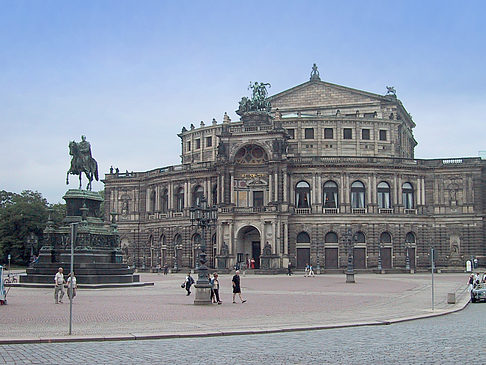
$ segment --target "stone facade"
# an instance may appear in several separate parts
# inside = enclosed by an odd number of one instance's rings
[[[225,113],[223,122],[184,128],[180,134],[182,164],[144,172],[109,174],[105,177],[105,214],[117,212],[122,245],[126,260],[140,268],[161,266],[177,267],[195,267],[202,232],[191,225],[189,210],[204,196],[218,208],[217,224],[205,233],[210,268],[229,268],[254,258],[256,267],[269,270],[286,269],[289,259],[296,268],[309,263],[326,271],[341,269],[346,265],[349,246],[344,233],[352,230],[355,266],[360,269],[402,269],[408,260],[411,268],[420,269],[430,266],[430,246],[435,247],[437,266],[461,266],[472,256],[486,255],[484,215],[485,209],[485,162],[479,158],[415,159],[413,129],[416,125],[395,94],[383,96],[324,82],[314,75],[310,81],[270,97],[272,112],[247,113],[233,123]]]

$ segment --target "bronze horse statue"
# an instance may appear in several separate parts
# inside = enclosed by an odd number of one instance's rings
[[[69,146],[69,153],[72,157],[71,162],[71,166],[67,173],[66,184],[69,184],[69,174],[79,175],[79,190],[82,186],[82,181],[81,181],[83,171],[88,181],[86,189],[91,191],[93,177],[97,181],[99,180],[98,173],[98,165],[95,159],[91,157],[91,153],[89,148],[88,153],[84,154],[80,151],[78,144],[74,141],[70,141]],[[83,140],[83,142],[88,143]]]

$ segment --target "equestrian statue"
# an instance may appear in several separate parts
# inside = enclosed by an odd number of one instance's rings
[[[81,180],[83,171],[88,181],[86,189],[87,190],[91,191],[93,178],[97,181],[99,180],[98,173],[98,166],[96,160],[92,157],[91,152],[91,147],[85,136],[81,136],[81,142],[77,143],[74,141],[69,141],[69,154],[72,156],[70,169],[68,170],[66,180],[66,184],[69,184],[69,174],[79,175],[79,190],[82,186],[82,182]]]

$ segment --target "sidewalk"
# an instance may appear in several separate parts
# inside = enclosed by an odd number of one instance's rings
[[[8,297],[8,305],[0,307],[1,328],[0,343],[142,339],[201,335],[223,335],[331,328],[345,326],[378,325],[448,313],[462,309],[469,302],[469,294],[465,290],[468,274],[434,274],[435,294],[434,311],[431,304],[431,274],[406,274],[386,275],[368,274],[356,275],[356,284],[345,284],[345,275],[322,275],[317,277],[252,275],[242,276],[242,293],[247,303],[232,304],[231,275],[220,275],[222,305],[199,306],[193,305],[194,293],[188,297],[180,286],[185,275],[141,274],[141,280],[155,282],[154,286],[145,287],[79,290],[73,304],[73,334],[69,337],[69,299],[65,295],[63,304],[54,304],[53,289],[11,288]],[[456,292],[457,304],[447,304],[448,292]]]

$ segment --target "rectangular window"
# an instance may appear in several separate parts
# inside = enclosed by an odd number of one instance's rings
[[[290,139],[295,139],[295,129],[287,129],[287,132],[290,137]]]
[[[304,138],[307,139],[314,139],[314,128],[305,128],[305,134]]]
[[[195,149],[200,149],[201,147],[201,141],[200,139],[196,139],[195,142]]]
[[[254,191],[253,194],[253,207],[261,207],[264,205],[263,196],[263,191]]]
[[[208,136],[210,137],[206,137],[206,147],[211,147],[212,145],[212,136]]]
[[[343,139],[352,139],[352,129],[350,128],[344,128],[343,131]]]
[[[191,143],[189,140],[187,143],[187,151],[191,151]]]
[[[331,139],[335,138],[333,136],[333,128],[325,128],[324,131],[324,139]]]
[[[362,129],[362,140],[370,140],[370,129]]]
[[[385,130],[380,130],[379,133],[379,137],[380,141],[386,141],[387,139],[387,131]]]

